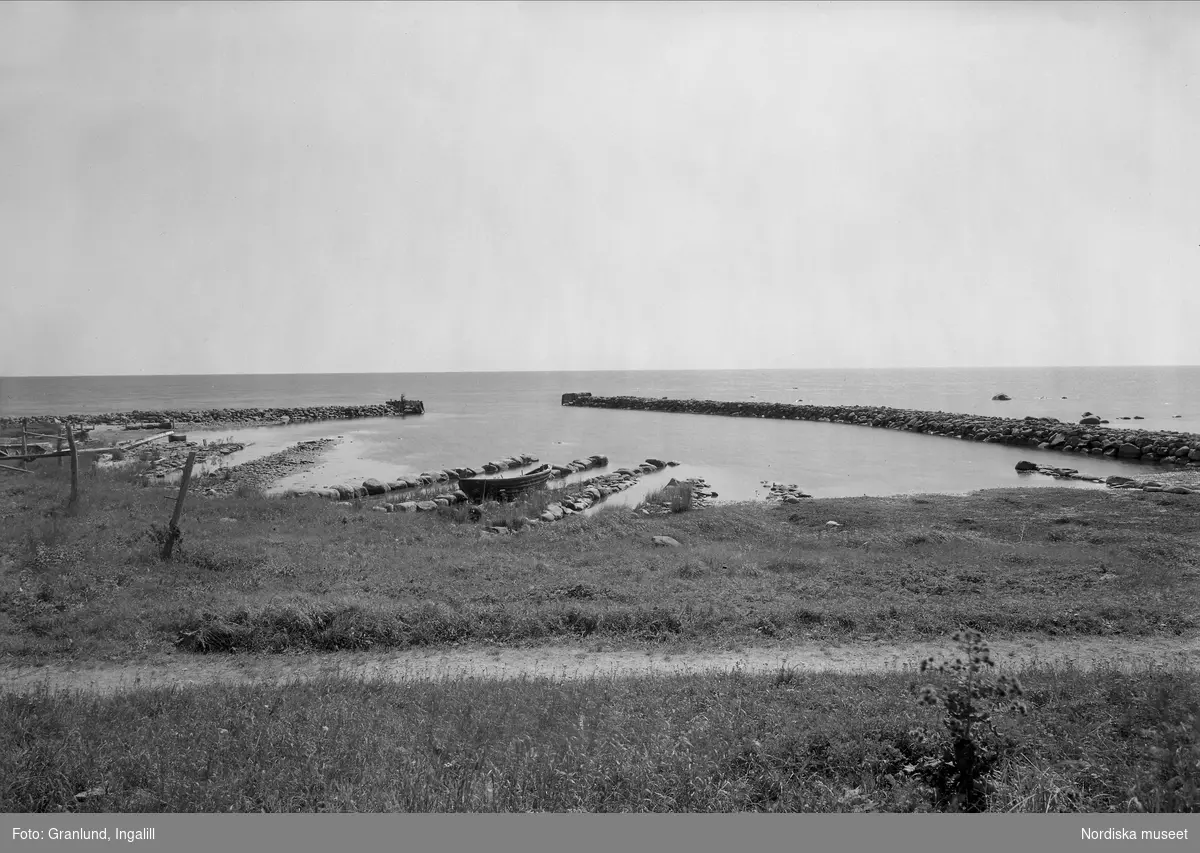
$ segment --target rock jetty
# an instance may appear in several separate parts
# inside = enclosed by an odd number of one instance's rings
[[[512,526],[505,524],[494,525],[484,528],[488,533],[507,534],[562,520],[571,515],[583,512],[616,493],[627,490],[635,485],[643,474],[653,472],[678,463],[649,459],[635,467],[623,467],[611,473],[601,475],[556,490],[554,494],[555,500],[534,516],[515,520]],[[707,505],[707,500],[717,497],[702,480],[687,481],[693,485],[694,495],[701,505]],[[673,479],[670,484],[675,485],[677,481]]]
[[[201,410],[141,410],[119,413],[92,413],[48,416],[29,416],[28,420],[56,423],[121,425],[128,429],[170,429],[179,424],[258,426],[297,422],[417,415],[425,413],[423,401],[405,400],[378,404],[282,407],[262,408],[228,408]],[[24,419],[20,417],[0,418],[0,426],[19,424]]]
[[[769,481],[761,481],[761,485],[769,490],[766,498],[769,502],[773,500],[785,503],[799,503],[803,499],[812,497],[812,495],[804,491],[795,484],[786,484]]]
[[[730,402],[706,400],[680,400],[627,396],[599,397],[586,392],[562,394],[562,405],[567,406],[814,421],[883,428],[974,441],[1171,465],[1200,466],[1200,435],[1193,433],[1132,429],[1089,423],[1066,423],[1055,418],[1011,418],[866,406],[825,406],[756,402]]]
[[[337,439],[324,438],[300,442],[279,452],[235,466],[221,469],[215,478],[206,477],[204,483],[204,495],[224,495],[234,492],[242,486],[262,490],[272,483],[289,475],[312,467],[319,463],[326,450],[337,443]]]
[[[1099,477],[1080,473],[1077,469],[1036,464],[1027,460],[1021,460],[1015,465],[1016,471],[1024,473],[1036,473],[1060,479],[1068,479],[1103,484],[1113,489],[1138,490],[1149,492],[1163,492],[1182,495],[1200,494],[1200,488],[1187,486],[1180,484],[1150,480],[1141,480],[1125,476],[1113,475],[1106,477]]]
[[[513,456],[485,462],[477,468],[465,466],[426,471],[419,474],[393,478],[369,478],[358,484],[344,483],[314,488],[302,487],[288,493],[295,496],[318,496],[343,501],[383,495],[395,492],[447,485],[458,480],[525,466],[539,461],[537,457],[527,454],[517,454]]]

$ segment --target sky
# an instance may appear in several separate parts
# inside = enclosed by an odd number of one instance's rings
[[[45,375],[1200,364],[1200,5],[1187,3],[791,2],[88,2],[0,3],[0,376]]]

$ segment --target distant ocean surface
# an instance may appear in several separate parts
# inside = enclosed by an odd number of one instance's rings
[[[468,465],[524,451],[555,464],[598,453],[610,456],[610,470],[652,457],[680,460],[681,466],[644,478],[644,487],[613,497],[627,502],[674,477],[703,476],[725,501],[764,497],[763,481],[793,482],[818,497],[972,491],[981,488],[1022,485],[1064,485],[1049,478],[1016,474],[1014,464],[1021,458],[1042,459],[1104,476],[1141,465],[845,425],[561,407],[563,392],[825,405],[869,405],[1014,417],[1049,416],[1076,422],[1087,410],[1122,426],[1200,433],[1200,366],[1178,367],[832,370],[646,371],[73,377],[0,378],[0,416],[114,412],[138,409],[195,409],[375,403],[401,395],[425,401],[425,416],[313,423],[232,431],[236,439],[253,443],[233,461],[246,461],[306,438],[335,435],[344,439],[321,467],[298,475],[279,485],[320,485]],[[992,401],[997,393],[1009,394],[1011,402]],[[1119,416],[1143,417],[1141,421],[1118,421]]]

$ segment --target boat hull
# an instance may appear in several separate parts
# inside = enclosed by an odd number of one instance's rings
[[[553,473],[549,466],[543,466],[530,473],[513,477],[491,478],[468,478],[460,479],[457,485],[468,497],[471,501],[478,502],[489,499],[500,500],[510,500],[523,492],[544,486]]]

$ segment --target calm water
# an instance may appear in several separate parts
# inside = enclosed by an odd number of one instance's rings
[[[426,403],[425,417],[329,422],[222,432],[253,444],[233,461],[245,461],[301,439],[337,435],[344,439],[321,467],[281,482],[280,487],[385,478],[435,468],[479,464],[496,457],[526,451],[554,464],[597,453],[609,455],[612,469],[653,457],[682,461],[682,466],[643,479],[647,489],[672,477],[704,476],[723,499],[739,500],[763,496],[763,479],[795,483],[818,497],[931,492],[962,492],[994,486],[1063,484],[1047,478],[1016,474],[1013,467],[1020,458],[1041,458],[1102,476],[1140,465],[843,425],[655,413],[563,408],[559,396],[567,391],[724,400],[880,405],[927,410],[1012,416],[1047,415],[1075,422],[1087,410],[1125,426],[1118,416],[1144,416],[1126,425],[1200,433],[1200,367],[924,370],[806,370],[371,374],[0,378],[0,416],[151,409],[310,405],[377,402],[403,394]],[[1013,397],[1008,403],[990,400],[1001,391]],[[616,497],[636,501],[640,488]]]

